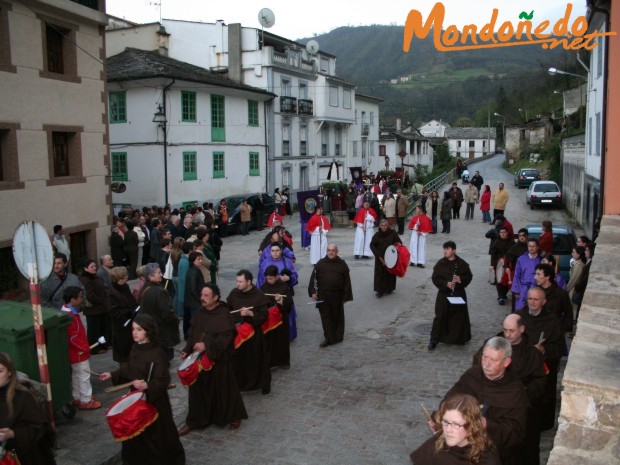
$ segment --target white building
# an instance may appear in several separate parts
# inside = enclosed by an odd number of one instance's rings
[[[162,55],[161,50],[151,51],[128,48],[107,59],[108,90],[110,125],[110,144],[114,205],[134,207],[170,204],[174,207],[217,200],[230,194],[256,192],[265,192],[266,155],[265,103],[275,96],[263,90],[240,84],[221,75]],[[154,114],[159,111],[160,123],[154,122]]]
[[[0,293],[17,286],[18,273],[13,263],[11,246],[14,232],[21,220],[36,220],[52,235],[54,225],[60,224],[71,241],[72,269],[80,269],[79,262],[86,256],[93,258],[106,251],[111,217],[107,140],[107,109],[105,93],[104,65],[100,58],[104,52],[105,1],[92,0],[88,6],[68,0],[24,1],[2,0],[0,6],[0,202],[6,209],[0,220]]]
[[[266,180],[267,190],[271,192],[276,187],[290,187],[292,191],[309,189],[326,180],[330,164],[335,160],[338,164],[341,177],[346,174],[350,155],[348,151],[353,149],[351,127],[355,125],[356,98],[354,84],[336,76],[336,57],[321,51],[311,54],[304,45],[255,28],[247,28],[237,24],[226,25],[221,22],[214,24],[167,20],[163,20],[161,32],[148,25],[108,31],[110,53],[116,53],[128,45],[153,50],[158,48],[166,50],[171,58],[225,75],[233,81],[264,90],[277,96],[274,100],[265,102],[265,110],[267,157]]]
[[[481,157],[495,152],[496,144],[496,128],[482,128],[447,128],[445,132],[445,136],[448,141],[448,147],[450,155],[454,157],[460,157],[466,159],[472,159]]]
[[[385,169],[384,157],[380,151],[380,142],[379,117],[379,104],[383,99],[367,95],[355,93],[355,123],[349,129],[349,141],[347,165],[351,167],[361,167],[363,172],[367,174],[374,173]],[[345,173],[345,179],[350,179],[350,173]]]
[[[422,136],[429,137],[445,137],[445,129],[452,127],[447,123],[433,119],[427,123],[423,124],[418,130]]]

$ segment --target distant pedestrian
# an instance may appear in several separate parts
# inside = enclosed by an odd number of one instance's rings
[[[426,237],[432,230],[432,226],[431,221],[419,205],[416,208],[416,213],[412,218],[409,224],[409,229],[412,230],[410,241],[410,266],[417,266],[424,269],[425,261]]]
[[[451,188],[450,193],[452,212],[452,219],[460,219],[460,211],[464,198],[462,190],[458,186],[456,182],[453,182]]]
[[[470,182],[465,192],[464,197],[466,204],[466,213],[465,220],[474,220],[474,207],[478,200],[478,191],[473,182]]]
[[[480,194],[481,189],[484,182],[483,178],[477,170],[474,175],[471,179],[471,181],[476,187],[476,188]]]
[[[504,214],[507,203],[509,199],[509,195],[508,191],[504,187],[504,183],[499,183],[498,189],[492,196],[491,202],[493,203],[493,220],[497,216],[495,215]]]
[[[251,215],[252,207],[248,204],[247,199],[244,199],[239,209],[240,213],[240,231],[242,235],[249,235],[249,227],[251,219]]]
[[[450,224],[452,216],[452,202],[449,191],[444,191],[444,197],[441,204],[440,217],[442,221],[442,233],[450,234],[450,228],[451,224]]]
[[[482,192],[480,196],[480,209],[482,213],[482,223],[490,223],[491,221],[490,213],[491,193],[489,185],[485,185]]]

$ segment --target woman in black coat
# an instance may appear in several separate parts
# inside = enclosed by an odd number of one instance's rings
[[[87,258],[83,260],[83,268],[79,278],[83,285],[86,291],[86,298],[83,307],[83,312],[86,317],[87,323],[87,334],[89,345],[95,344],[102,336],[106,338],[106,343],[98,345],[91,350],[91,355],[104,353],[111,344],[112,337],[110,316],[109,315],[109,304],[107,292],[104,281],[96,274],[97,270],[97,263],[93,260]]]
[[[183,328],[184,335],[186,338],[190,324],[191,318],[195,312],[202,304],[200,299],[201,293],[205,283],[204,277],[200,269],[203,258],[203,254],[199,252],[191,252],[188,257],[190,265],[186,276],[185,289]]]
[[[110,312],[112,323],[113,360],[122,366],[127,363],[133,341],[131,331],[131,321],[136,314],[135,311],[138,305],[127,282],[128,280],[128,270],[124,267],[115,267],[109,272],[112,284],[109,290],[109,296]]]

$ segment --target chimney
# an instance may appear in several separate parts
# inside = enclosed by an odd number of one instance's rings
[[[237,23],[228,25],[228,77],[234,81],[239,83],[243,83],[242,64],[242,53],[241,24]]]
[[[402,119],[398,118],[396,120],[396,130],[399,131],[401,130],[401,120]]]
[[[168,33],[163,25],[160,26],[157,32],[158,53],[163,56],[168,56],[169,44],[169,38],[170,34]]]

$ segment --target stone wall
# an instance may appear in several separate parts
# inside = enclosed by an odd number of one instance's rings
[[[620,268],[620,216],[604,216],[598,239],[588,285],[579,317],[577,329],[563,379],[562,403],[558,429],[547,465],[607,465],[620,463]]]

